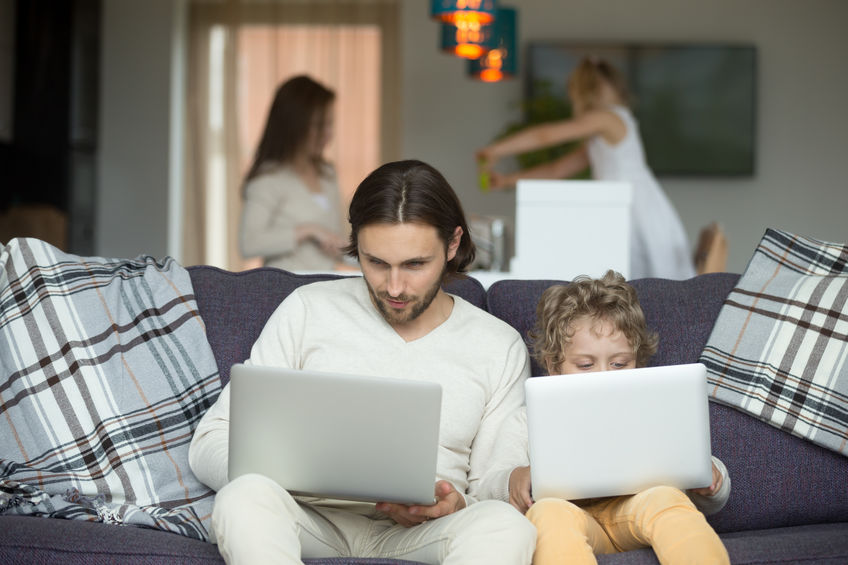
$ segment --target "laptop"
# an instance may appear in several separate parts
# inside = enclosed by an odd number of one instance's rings
[[[710,486],[712,478],[709,417],[706,370],[703,364],[691,364],[529,378],[525,385],[533,498],[554,497],[570,500],[632,494],[653,486],[666,485],[684,489]]]
[[[438,383],[391,378],[236,364],[231,369],[230,427],[228,473],[230,479],[249,473],[258,473],[270,477],[292,494],[347,500],[430,505],[434,500],[442,389]]]

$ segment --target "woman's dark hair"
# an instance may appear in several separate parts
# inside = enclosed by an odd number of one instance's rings
[[[349,210],[349,221],[351,225],[350,244],[343,250],[347,255],[358,258],[358,232],[363,227],[374,223],[387,224],[415,223],[433,226],[447,249],[457,226],[461,227],[462,235],[456,255],[446,266],[446,279],[464,272],[474,259],[475,250],[461,204],[453,189],[441,173],[431,166],[418,160],[405,160],[384,164],[366,177],[360,184],[353,195]]]
[[[252,164],[245,178],[246,182],[257,176],[262,166],[268,162],[285,163],[290,161],[307,140],[316,119],[323,119],[324,111],[335,99],[335,93],[306,75],[300,75],[292,78],[281,84],[278,88],[270,108],[263,133]],[[315,163],[317,170],[321,171],[325,162],[318,156]]]

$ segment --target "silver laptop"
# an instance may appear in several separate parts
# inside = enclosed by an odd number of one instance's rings
[[[293,494],[362,501],[432,504],[434,500],[441,403],[441,385],[429,382],[236,364],[231,369],[230,431],[228,471],[230,479],[249,473],[258,473],[269,477]]]
[[[569,500],[636,493],[652,486],[667,485],[684,489],[710,486],[712,478],[708,398],[705,366],[693,364],[530,378],[525,383],[533,498],[537,500],[550,496]]]

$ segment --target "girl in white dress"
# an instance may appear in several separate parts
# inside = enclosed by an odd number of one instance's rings
[[[685,279],[696,275],[686,234],[679,216],[646,163],[637,123],[627,106],[627,91],[621,75],[607,62],[593,58],[586,58],[580,62],[569,78],[568,89],[574,114],[573,118],[534,126],[513,134],[477,151],[477,158],[488,170],[491,188],[497,190],[512,186],[521,178],[569,178],[591,166],[593,179],[601,180],[625,181],[631,184],[633,190],[630,279],[650,277]],[[491,169],[501,158],[575,140],[582,141],[577,149],[551,162],[510,174],[497,173]]]

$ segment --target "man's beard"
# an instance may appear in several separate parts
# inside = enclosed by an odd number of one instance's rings
[[[431,304],[439,292],[447,268],[446,264],[441,274],[433,285],[426,292],[423,298],[416,299],[403,310],[399,311],[386,305],[385,301],[390,299],[405,302],[415,298],[404,294],[396,297],[392,297],[386,292],[376,293],[366,279],[366,285],[374,303],[375,303],[379,312],[389,324],[410,322],[418,318]]]

